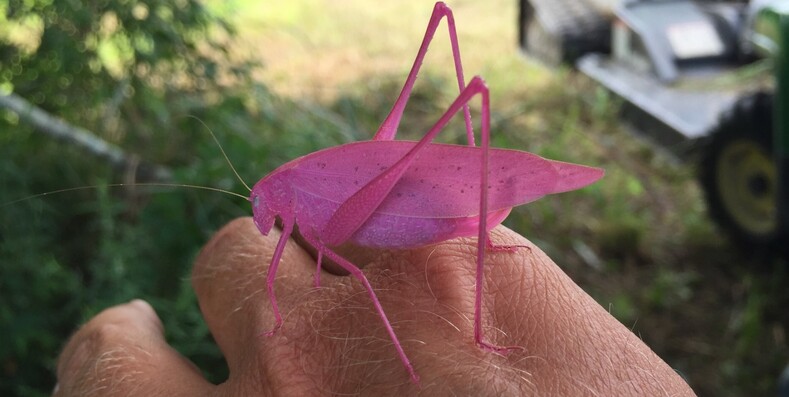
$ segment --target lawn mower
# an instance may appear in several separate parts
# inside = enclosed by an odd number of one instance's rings
[[[551,67],[571,65],[622,99],[622,119],[634,129],[682,159],[692,161],[698,166],[698,177],[705,194],[711,216],[738,241],[752,248],[783,254],[789,252],[789,89],[789,0],[715,1],[649,0],[629,1],[581,0],[521,0],[518,24],[520,47],[526,54]]]

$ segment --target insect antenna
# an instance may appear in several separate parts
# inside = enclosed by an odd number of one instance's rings
[[[95,189],[100,186],[115,187],[140,186],[159,187],[175,187],[205,190],[223,193],[242,198],[248,201],[248,197],[234,192],[218,188],[205,186],[177,183],[151,182],[140,182],[138,183],[120,183],[101,185],[92,185],[68,188],[60,189],[42,193],[36,194],[0,204],[0,208],[28,200],[51,195],[82,190]],[[188,115],[192,118],[196,120],[206,128],[215,142],[230,168],[237,178],[248,191],[252,191],[249,185],[242,179],[230,160],[217,137],[208,125],[196,116]]]
[[[8,206],[28,200],[51,195],[69,192],[99,188],[100,186],[113,187],[141,186],[158,187],[175,187],[205,190],[223,193],[238,197],[246,200],[250,200],[246,196],[230,191],[218,188],[197,185],[174,183],[140,182],[142,183],[118,183],[102,185],[94,185],[66,188],[33,195],[0,204],[0,208]]]
[[[247,183],[242,179],[224,150],[220,142],[213,131],[207,124],[197,117],[193,115],[186,116],[192,118],[200,123],[206,128],[217,145],[222,154],[230,168],[237,178],[247,190],[251,192],[251,189]]]

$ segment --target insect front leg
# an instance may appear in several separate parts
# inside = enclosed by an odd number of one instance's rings
[[[412,90],[419,70],[422,64],[430,43],[442,18],[446,17],[453,55],[455,70],[459,89],[462,93],[465,88],[465,84],[459,47],[453,14],[450,8],[442,2],[436,2],[420,47],[415,60],[404,85],[392,109],[374,136],[373,140],[393,140],[398,128],[407,102]],[[474,146],[474,135],[469,108],[466,104],[463,108],[468,144]]]
[[[419,384],[419,378],[403,349],[372,287],[363,272],[356,266],[330,249],[318,239],[310,235],[304,234],[303,237],[318,250],[319,254],[323,253],[361,282],[366,290],[392,341],[399,357],[409,374],[411,379],[415,384]]]
[[[294,223],[293,219],[287,220],[283,219],[283,230],[272,257],[267,276],[267,290],[275,317],[275,324],[272,329],[263,333],[267,336],[272,336],[280,329],[283,323],[276,299],[274,288],[274,283],[278,266],[280,262],[286,244],[293,230]]]
[[[317,255],[317,261],[316,259],[317,265],[316,272],[314,276],[314,286],[317,288],[321,287],[320,286],[320,277],[322,266],[323,252],[319,249]]]

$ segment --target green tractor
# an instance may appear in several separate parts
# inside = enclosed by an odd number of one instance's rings
[[[789,250],[789,0],[715,1],[662,0],[620,1],[589,0],[521,0],[519,21],[520,45],[526,54],[549,66],[572,65],[623,99],[622,118],[636,130],[683,159],[695,159],[699,167],[699,176],[712,217],[738,241],[760,249],[786,254]]]

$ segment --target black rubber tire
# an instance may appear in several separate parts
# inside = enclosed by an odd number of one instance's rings
[[[563,64],[574,66],[577,59],[588,53],[597,52],[606,53],[610,52],[610,40],[611,28],[610,21],[603,15],[587,0],[522,0],[520,4],[519,23],[519,43],[522,50],[528,55],[549,66],[559,66]]]
[[[711,217],[739,243],[755,249],[782,253],[786,247],[779,246],[787,241],[781,235],[777,217],[778,170],[772,149],[773,99],[771,94],[758,93],[740,98],[729,111],[723,114],[717,127],[710,136],[701,154],[699,176],[706,198]]]

